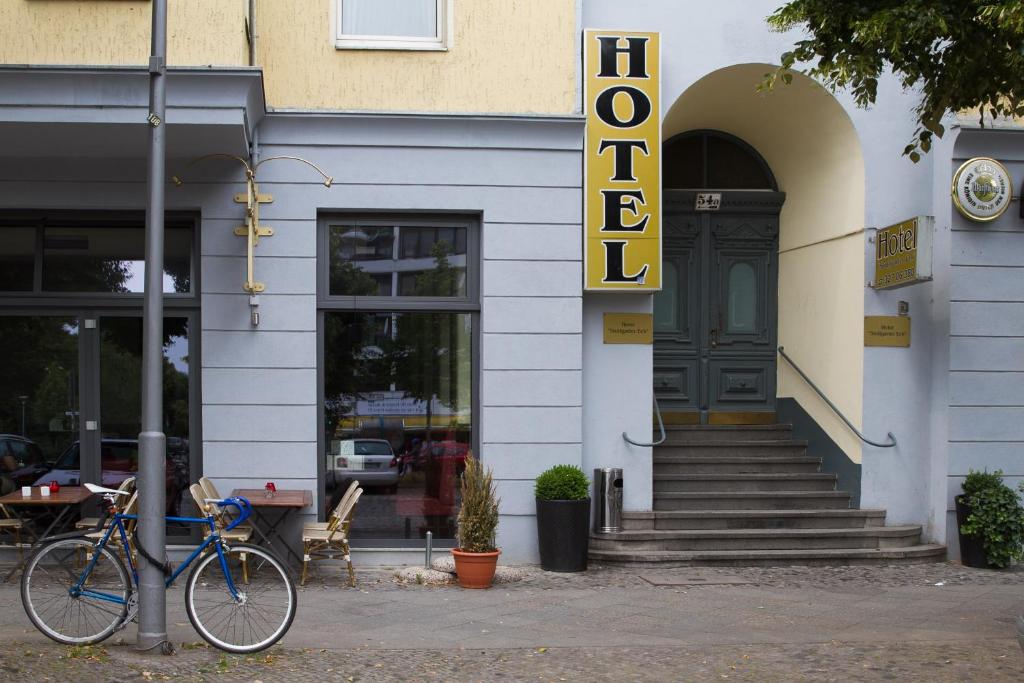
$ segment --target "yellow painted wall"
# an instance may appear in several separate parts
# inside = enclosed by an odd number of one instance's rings
[[[454,36],[447,51],[392,51],[335,49],[335,0],[259,0],[257,12],[258,60],[265,70],[265,88],[268,105],[279,108],[350,110],[568,114],[574,109],[577,72],[575,5],[573,0],[454,0]]]
[[[763,75],[776,67],[757,63],[729,67],[709,74],[689,87],[669,110],[663,126],[664,137],[698,128],[713,128],[736,135],[756,148],[765,158],[787,198],[780,217],[779,342],[858,428],[862,422],[864,274],[863,235],[865,198],[864,165],[857,134],[846,112],[826,90],[802,75],[794,74],[793,83],[763,94],[754,92]],[[779,357],[778,395],[794,397],[852,460],[860,462],[861,443],[790,367]]]
[[[108,65],[143,65],[147,63],[150,50],[151,4],[146,0],[0,0],[0,63],[11,64]],[[239,66],[249,63],[245,32],[246,0],[171,0],[168,4],[168,64],[174,66],[196,66],[200,65]]]

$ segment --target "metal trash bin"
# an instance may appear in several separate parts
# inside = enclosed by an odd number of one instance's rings
[[[619,468],[596,468],[594,472],[594,484],[595,518],[594,527],[596,532],[622,532],[623,484],[623,470]]]

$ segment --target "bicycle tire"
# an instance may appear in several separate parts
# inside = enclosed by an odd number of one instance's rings
[[[275,556],[263,548],[248,544],[234,543],[224,549],[232,580],[243,599],[238,601],[231,597],[217,552],[207,553],[191,571],[186,583],[185,597],[188,616],[196,631],[213,646],[232,653],[251,653],[260,651],[273,645],[287,632],[295,616],[297,598],[295,586],[284,564]],[[247,560],[248,582],[243,580],[242,559]]]
[[[97,546],[86,538],[71,538],[52,542],[39,549],[27,562],[21,580],[21,600],[27,615],[35,627],[48,637],[62,644],[75,645],[97,644],[114,633],[127,617],[129,601],[134,590],[123,562],[106,547],[99,548],[99,557],[87,578],[86,588],[111,594],[123,600],[123,604],[73,594],[72,589],[81,577],[87,564],[80,569],[75,566],[81,557],[87,562]]]

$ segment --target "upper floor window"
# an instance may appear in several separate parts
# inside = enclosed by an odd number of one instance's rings
[[[417,50],[441,50],[446,48],[446,5],[448,0],[338,0],[338,15],[336,48],[347,48]]]

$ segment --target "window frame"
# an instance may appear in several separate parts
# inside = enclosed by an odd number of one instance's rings
[[[5,228],[27,228],[35,231],[35,249],[33,255],[33,289],[0,291],[0,305],[17,305],[23,302],[38,303],[44,301],[74,301],[78,303],[96,302],[102,306],[139,306],[144,298],[144,292],[103,292],[44,290],[43,285],[44,237],[46,228],[109,228],[145,230],[145,212],[127,211],[116,212],[100,211],[15,211],[0,212],[0,233]],[[168,211],[165,215],[165,227],[189,231],[190,292],[162,292],[165,306],[198,306],[200,287],[200,272],[199,217],[192,213]]]
[[[318,520],[325,521],[328,514],[323,483],[326,476],[324,455],[328,446],[323,427],[325,415],[324,389],[325,373],[325,341],[326,315],[338,312],[384,313],[423,312],[465,313],[470,315],[471,332],[470,345],[471,362],[470,377],[472,434],[470,444],[475,458],[480,459],[482,438],[482,402],[481,398],[482,358],[481,272],[483,263],[481,251],[483,218],[479,212],[384,212],[364,211],[342,212],[335,211],[319,214],[317,222],[317,364],[317,498]],[[467,233],[466,272],[466,297],[426,297],[329,295],[329,240],[330,226],[346,222],[363,224],[372,223],[384,226],[440,227],[466,227]],[[415,548],[423,547],[420,539],[386,539],[359,539],[358,546],[363,548],[386,547]],[[436,539],[435,547],[455,547],[454,539]]]
[[[471,215],[441,214],[434,216],[425,213],[395,214],[364,213],[332,214],[321,216],[318,222],[317,296],[319,308],[356,311],[433,311],[472,312],[480,310],[480,219]],[[384,227],[441,228],[449,227],[466,229],[466,296],[440,297],[380,296],[333,295],[330,292],[330,230],[333,225],[352,225]]]
[[[345,0],[335,0],[335,49],[388,50],[421,51],[446,51],[448,47],[449,28],[448,21],[451,11],[449,6],[450,0],[434,0],[436,7],[436,16],[435,35],[430,37],[381,35],[345,34],[343,28],[343,21]]]

